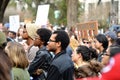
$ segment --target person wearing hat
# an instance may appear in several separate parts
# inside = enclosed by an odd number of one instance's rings
[[[23,43],[24,48],[27,54],[28,60],[30,63],[31,63],[36,55],[36,53],[39,49],[39,48],[34,46],[33,43],[34,45],[34,41],[33,41],[36,35],[36,32],[38,28],[35,24],[27,24],[24,26],[22,38],[27,41]]]
[[[77,80],[120,80],[120,73],[119,75],[120,71],[120,62],[119,64],[120,60],[120,45],[118,44],[116,45],[114,45],[110,47],[110,57],[109,64],[102,69],[101,73],[101,77],[96,77],[92,78],[94,77],[89,78],[79,79]]]
[[[117,37],[116,33],[111,31],[107,31],[105,34],[108,40],[108,47],[105,54],[102,55],[102,61],[101,61],[103,65],[107,66],[106,65],[108,64],[110,57],[109,50],[110,52],[110,47],[116,44],[115,42],[117,38]]]
[[[117,37],[116,33],[111,31],[107,31],[106,33],[105,31],[105,35],[107,38],[109,43],[108,46],[110,46],[114,44],[116,39],[117,39]]]

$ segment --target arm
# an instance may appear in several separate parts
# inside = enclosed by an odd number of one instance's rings
[[[37,53],[34,59],[31,63],[28,70],[31,76],[39,67],[40,67],[45,63],[45,59],[46,55],[41,53],[41,51],[38,55]]]

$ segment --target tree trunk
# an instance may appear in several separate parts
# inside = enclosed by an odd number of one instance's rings
[[[0,23],[3,23],[4,13],[7,6],[10,0],[0,0]]]
[[[67,26],[70,30],[70,27],[76,24],[78,20],[77,20],[78,6],[78,0],[67,0]]]

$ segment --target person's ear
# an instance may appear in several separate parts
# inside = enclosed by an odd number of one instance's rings
[[[61,46],[61,42],[56,42],[58,46]]]

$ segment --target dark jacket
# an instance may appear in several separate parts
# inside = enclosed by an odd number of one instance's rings
[[[45,46],[39,49],[39,50],[37,51],[36,55],[33,61],[31,63],[28,70],[30,74],[33,77],[33,80],[42,80],[42,79],[37,79],[37,78],[41,78],[41,77],[43,78],[44,75],[42,74],[41,75],[36,75],[34,73],[37,69],[43,69],[44,71],[47,72],[49,66],[49,64],[52,58],[51,54],[47,51]],[[42,77],[41,75],[43,75]]]
[[[51,64],[48,71],[48,75],[46,80],[73,80],[73,78],[74,66],[72,61],[69,55],[64,51],[61,52],[56,55],[55,56],[52,62],[51,63]]]
[[[98,58],[97,61],[100,62],[102,61],[102,55],[106,53],[106,51],[102,52],[98,54]]]

